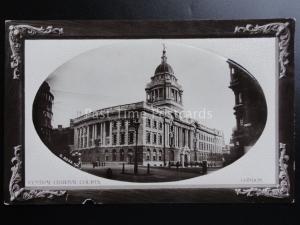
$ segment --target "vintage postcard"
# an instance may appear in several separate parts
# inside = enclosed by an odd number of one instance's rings
[[[6,65],[5,152],[6,204],[69,204],[160,203],[281,202],[292,203],[294,199],[294,60],[293,52],[294,19],[276,19],[272,20],[206,21],[6,21]]]

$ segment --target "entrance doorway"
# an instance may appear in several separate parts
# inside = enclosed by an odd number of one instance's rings
[[[131,149],[129,151],[128,149],[127,160],[129,164],[132,164],[133,160],[133,153]]]

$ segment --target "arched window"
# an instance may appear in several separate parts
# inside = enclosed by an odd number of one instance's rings
[[[157,159],[157,153],[155,149],[153,150],[153,154],[152,158],[153,156],[153,161],[156,161]]]
[[[147,149],[146,156],[146,160],[149,161],[150,161],[151,157],[150,159],[151,155],[150,149]]]
[[[159,150],[159,155],[158,158],[159,156],[159,161],[162,161],[162,150]]]
[[[124,161],[124,151],[125,150],[121,149],[119,155],[120,153],[120,161]]]
[[[116,151],[114,148],[112,151],[112,161],[116,161],[117,156]]]

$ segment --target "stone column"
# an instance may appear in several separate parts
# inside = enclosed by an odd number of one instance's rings
[[[110,134],[109,139],[110,140],[109,143],[110,147],[112,144],[112,121],[110,121],[109,124],[109,136]]]
[[[93,126],[95,126],[94,130],[95,129],[94,139],[97,139],[97,123]],[[95,142],[94,141],[94,143],[95,143]]]
[[[190,149],[193,149],[193,135],[194,135],[192,130],[189,130],[190,136],[190,141],[189,139],[190,143]]]
[[[106,124],[107,126],[106,122],[103,122],[103,145],[106,146]]]
[[[178,127],[176,126],[174,126],[174,135],[175,147],[178,147],[178,142],[177,131]]]
[[[81,127],[80,130],[80,148],[84,147],[83,146],[83,127]]]
[[[80,134],[81,136],[80,132],[80,128],[76,128],[78,129],[77,135],[74,135],[77,140],[77,145],[75,145],[79,150],[80,146]]]
[[[178,127],[177,130],[177,135],[178,143],[177,144],[178,148],[182,147],[180,145],[180,127]]]
[[[102,121],[100,124],[101,135],[100,133],[101,145],[102,147],[104,144],[104,124]]]
[[[116,143],[117,141],[116,145],[119,145],[120,143],[120,131],[121,121],[117,121],[117,138]]]
[[[86,138],[87,142],[87,147],[90,147],[89,142],[89,132],[90,128],[89,130],[90,125],[87,125],[87,140]]]
[[[128,129],[129,121],[125,121],[125,143],[123,144],[128,145]]]
[[[74,146],[75,150],[78,146],[78,128],[74,128],[74,134],[73,138]]]
[[[95,146],[94,145],[95,131],[94,124],[90,125],[92,126],[92,141],[91,146]]]
[[[188,140],[189,142],[188,137],[188,131],[189,133],[188,129],[184,130],[186,131],[185,134],[185,147],[188,146]]]
[[[166,124],[166,147],[169,147],[169,124]]]
[[[86,146],[86,126],[84,126],[83,129],[83,148],[87,147]]]

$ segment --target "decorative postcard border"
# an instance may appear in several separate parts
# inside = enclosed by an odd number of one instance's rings
[[[37,36],[50,35],[54,37],[57,37],[63,34],[63,28],[57,28],[52,26],[42,27],[37,27],[25,24],[9,25],[8,39],[10,50],[10,65],[13,80],[18,80],[23,76],[21,67],[23,62],[22,55],[23,40],[29,37],[33,38]],[[10,196],[10,202],[12,203],[20,201],[21,202],[34,199],[54,199],[57,197],[67,196],[67,191],[63,190],[27,190],[23,185],[23,160],[22,162],[24,151],[22,145],[16,145],[13,149],[13,156],[11,160],[12,165],[11,170],[11,175],[8,188]],[[278,63],[279,61],[279,79],[287,77],[287,67],[290,63],[289,58],[290,53],[289,50],[291,38],[291,32],[289,26],[289,22],[277,22],[275,23],[269,23],[262,25],[256,25],[248,24],[245,26],[237,26],[233,29],[232,36],[238,34],[259,35],[266,35],[264,34],[272,35],[278,38],[279,54]],[[286,198],[290,197],[290,187],[291,189],[290,176],[288,170],[288,166],[289,156],[286,150],[286,144],[280,142],[279,147],[279,183],[276,187],[270,188],[264,188],[254,187],[250,188],[234,189],[235,194],[250,197],[256,197],[261,196],[269,198]],[[82,205],[91,202],[95,203],[92,199],[87,199],[82,202]]]
[[[259,26],[260,25],[256,25],[248,24],[244,27],[236,26],[234,32],[237,33],[260,34],[273,34],[278,38],[279,54],[278,63],[279,61],[279,79],[283,78],[287,76],[286,72],[287,70],[286,66],[290,63],[288,58],[289,54],[289,49],[290,39],[291,33],[289,27],[289,22],[284,23],[271,23]],[[270,197],[277,198],[288,198],[290,195],[290,180],[288,170],[287,171],[289,157],[286,151],[286,144],[279,143],[279,174],[278,172],[279,180],[279,184],[274,188],[259,188],[237,189],[235,190],[238,195],[245,195],[249,197],[258,196]]]

